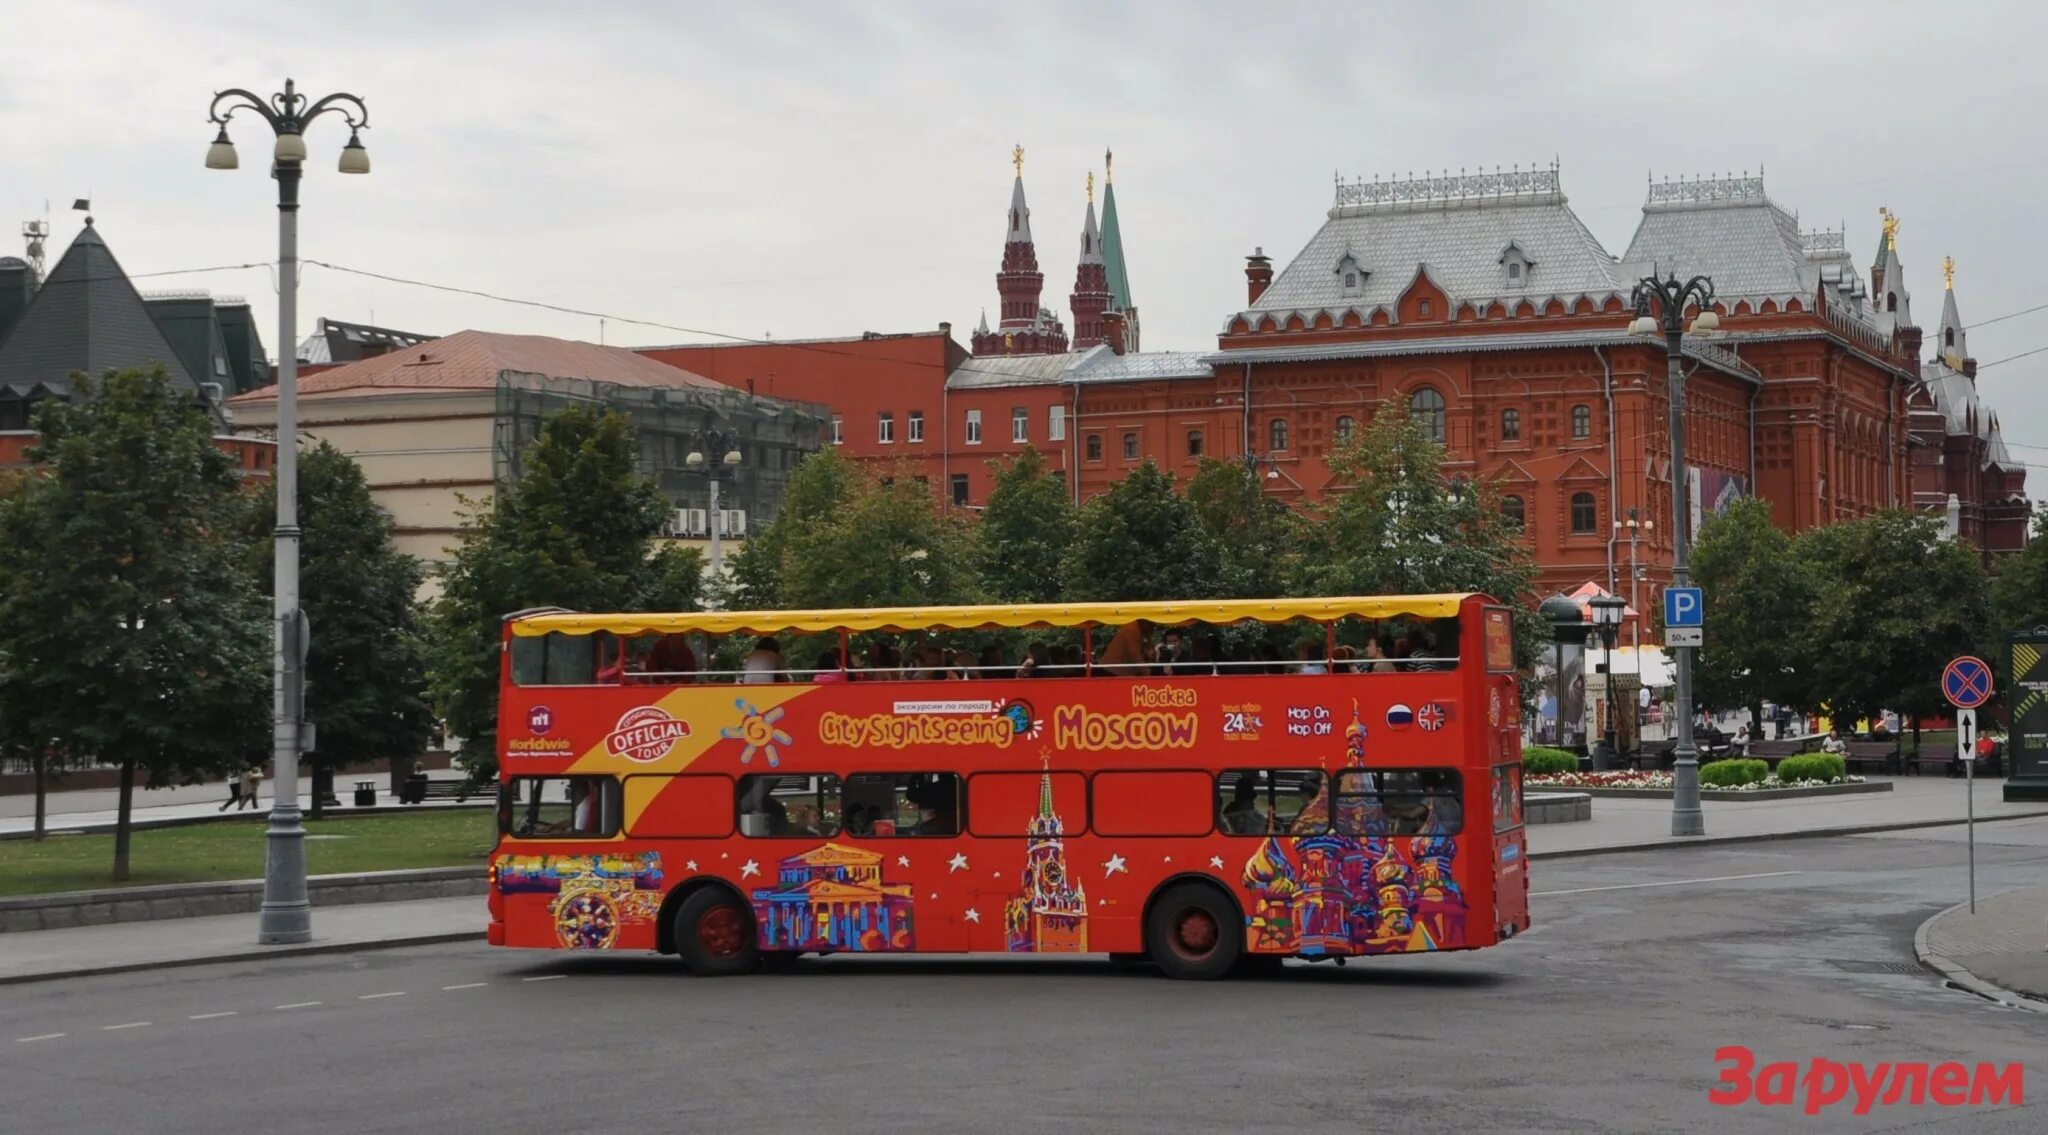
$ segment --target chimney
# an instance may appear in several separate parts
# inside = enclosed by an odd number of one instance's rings
[[[1963,360],[1962,373],[1973,382],[1977,375],[1978,367],[1978,361],[1973,357],[1968,357]]]
[[[1125,353],[1127,344],[1124,313],[1119,310],[1110,310],[1103,313],[1105,341],[1114,354],[1121,356]]]
[[[1923,332],[1921,328],[1909,325],[1899,329],[1899,333],[1902,350],[1916,372],[1921,362],[1921,352],[1923,345]]]
[[[951,328],[951,323],[946,321],[941,321],[938,326],[940,334],[944,338],[950,338]]]
[[[1271,260],[1264,256],[1262,247],[1257,247],[1252,255],[1248,257],[1245,270],[1248,284],[1248,304],[1255,304],[1272,281]]]

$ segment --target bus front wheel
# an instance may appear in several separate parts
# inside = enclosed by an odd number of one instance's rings
[[[759,952],[752,912],[729,893],[714,887],[708,887],[689,896],[677,910],[674,937],[679,955],[692,971],[702,976],[724,976],[750,972],[759,965]]]
[[[1175,886],[1154,903],[1147,919],[1146,942],[1151,959],[1169,977],[1194,980],[1212,980],[1229,975],[1241,955],[1243,943],[1242,920],[1228,899],[1212,887],[1192,883]]]

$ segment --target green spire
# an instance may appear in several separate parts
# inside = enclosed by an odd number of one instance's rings
[[[1115,202],[1110,164],[1112,155],[1106,151],[1103,203],[1100,233],[1101,254],[1105,267],[1110,299],[1110,310],[1125,311],[1131,309],[1132,305],[1125,258],[1120,236],[1120,228]]]

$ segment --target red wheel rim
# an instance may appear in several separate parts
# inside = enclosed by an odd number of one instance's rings
[[[1197,907],[1180,912],[1176,919],[1173,945],[1177,953],[1192,960],[1205,957],[1216,948],[1220,935],[1217,920],[1208,912]]]
[[[712,956],[725,957],[738,953],[743,948],[745,936],[744,926],[738,910],[732,907],[718,907],[706,912],[701,918],[697,930],[700,945]]]

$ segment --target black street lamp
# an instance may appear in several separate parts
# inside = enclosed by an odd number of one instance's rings
[[[277,631],[274,660],[273,806],[269,819],[263,901],[259,916],[259,942],[267,944],[303,943],[312,937],[302,828],[298,797],[298,759],[310,728],[303,717],[304,661],[308,632],[299,603],[299,529],[297,515],[296,305],[298,278],[297,237],[298,189],[307,155],[304,128],[323,114],[338,114],[352,131],[339,157],[338,170],[345,174],[368,174],[371,165],[358,133],[368,126],[367,108],[357,95],[334,93],[309,104],[287,78],[283,91],[266,99],[239,87],[215,94],[208,117],[219,129],[204,158],[207,169],[234,170],[240,163],[226,126],[236,113],[248,110],[263,119],[275,136],[272,173],[278,184],[279,234],[279,356],[275,431],[277,436],[274,604]]]
[[[1689,516],[1688,483],[1685,461],[1684,376],[1680,365],[1685,332],[1709,337],[1719,329],[1718,315],[1711,307],[1715,291],[1710,277],[1696,276],[1682,284],[1674,274],[1661,281],[1653,275],[1640,279],[1632,294],[1638,317],[1629,325],[1630,334],[1646,337],[1664,336],[1667,358],[1668,428],[1671,452],[1673,587],[1688,587],[1687,546]],[[1674,746],[1672,835],[1679,836],[1703,835],[1705,830],[1700,798],[1697,754],[1693,732],[1692,693],[1692,646],[1675,646],[1677,739]],[[1688,330],[1684,317],[1688,305],[1697,305],[1699,312]]]
[[[1602,745],[1596,752],[1594,763],[1596,770],[1610,766],[1617,756],[1615,716],[1615,696],[1612,657],[1626,605],[1616,596],[1602,595],[1589,600],[1594,626],[1603,644],[1606,694]]]

